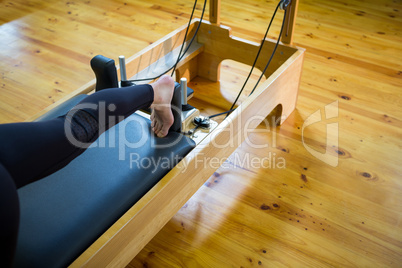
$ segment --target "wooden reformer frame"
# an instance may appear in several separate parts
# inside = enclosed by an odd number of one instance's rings
[[[212,165],[208,165],[208,157],[224,158],[229,156],[247,137],[242,131],[247,123],[247,130],[256,128],[270,112],[279,107],[282,114],[280,124],[295,108],[301,75],[304,53],[304,49],[292,46],[292,36],[298,1],[292,0],[286,21],[283,37],[271,64],[265,74],[267,79],[221,123],[213,130],[175,167],[117,221],[71,264],[71,267],[122,267],[127,265],[138,253],[162,228],[215,171]],[[203,21],[195,42],[177,67],[176,78],[186,77],[190,81],[198,76],[214,81],[219,81],[220,63],[227,58],[252,66],[259,44],[231,36],[231,29],[220,24],[220,0],[210,1],[210,22]],[[173,65],[184,37],[185,25],[126,60],[127,77],[142,77],[146,73],[163,71],[169,64]],[[276,41],[265,40],[264,47],[256,67],[262,71],[272,51]],[[67,99],[79,94],[88,93],[94,89],[96,81],[93,80],[57,103],[44,110],[41,114],[53,108]],[[188,36],[192,37],[200,20],[192,20]],[[231,138],[231,146],[222,147],[217,145],[226,143]],[[166,64],[160,70],[157,65],[161,60]],[[202,165],[199,156],[205,161]]]

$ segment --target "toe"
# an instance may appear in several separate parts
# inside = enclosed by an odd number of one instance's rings
[[[152,112],[150,117],[151,123],[151,128],[154,128],[155,124],[155,116],[153,112]]]
[[[158,136],[161,137],[165,137],[167,135],[168,131],[167,130],[163,130],[163,129],[159,132]]]
[[[156,119],[155,124],[154,129],[153,129],[155,133],[155,134],[159,133],[160,129],[161,129],[161,125],[159,121],[157,120]]]
[[[167,131],[162,128],[161,130],[160,128],[160,130],[157,134],[158,137],[165,137],[167,135]]]

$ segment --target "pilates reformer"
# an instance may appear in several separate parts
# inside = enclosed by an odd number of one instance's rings
[[[68,166],[44,179],[22,188],[19,192],[21,203],[21,232],[19,237],[17,253],[17,266],[46,267],[70,266],[75,267],[119,267],[126,266],[216,170],[208,162],[211,157],[223,158],[228,156],[247,138],[242,131],[247,124],[248,130],[256,128],[268,114],[274,111],[280,125],[295,108],[305,50],[292,45],[292,38],[298,4],[297,0],[280,1],[278,6],[286,11],[282,28],[286,31],[279,42],[263,38],[261,55],[253,64],[253,59],[259,51],[259,44],[232,36],[229,28],[220,24],[220,0],[210,1],[209,23],[196,18],[128,59],[120,57],[120,64],[116,67],[113,60],[97,56],[91,63],[97,78],[40,113],[35,120],[43,120],[64,114],[88,94],[110,86],[124,86],[133,83],[147,83],[153,79],[139,79],[161,73],[166,65],[174,66],[174,73],[177,81],[172,105],[191,108],[174,110],[175,122],[167,138],[161,139],[152,137],[146,111],[140,112],[121,122],[99,138],[95,145],[71,162]],[[227,112],[228,116],[219,124],[211,119],[207,122],[206,117],[200,116],[200,107],[189,107],[186,101],[200,90],[193,91],[186,84],[198,77],[215,82],[220,80],[220,63],[227,59],[254,66],[267,78],[238,107]],[[163,159],[167,161],[163,169],[160,162],[150,163],[147,170],[134,163],[146,158]],[[129,134],[124,148],[107,146],[112,141],[122,133]],[[148,141],[138,148],[126,148],[144,138]],[[215,144],[224,144],[230,138],[233,146],[222,147]],[[200,124],[206,124],[203,130],[193,134]],[[39,209],[43,210],[40,214],[30,212]],[[187,48],[183,55],[180,44]],[[270,58],[271,52],[276,50],[275,56]],[[118,83],[118,70],[120,74],[120,85]],[[204,162],[200,166],[200,157]]]

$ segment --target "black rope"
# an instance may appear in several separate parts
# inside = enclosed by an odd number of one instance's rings
[[[264,44],[265,39],[267,35],[278,10],[282,4],[283,0],[282,0],[277,5],[270,22],[265,33],[264,38],[263,38],[251,69],[244,83],[235,100],[232,104],[231,108],[227,111],[217,114],[208,117],[210,118],[226,114],[225,118],[229,116],[229,114],[235,110],[234,107],[236,103],[241,95],[250,77],[258,59],[260,53]],[[272,53],[271,54],[270,58],[265,67],[263,71],[253,89],[249,95],[250,96],[255,90],[257,86],[269,65],[275,53],[279,43],[283,30],[285,22],[287,9],[285,7],[284,11],[285,10],[283,19],[280,33],[274,49]]]
[[[197,2],[197,0],[195,0],[191,15],[189,20],[188,23],[185,34],[178,56],[172,72],[171,75],[172,77],[175,71],[176,67],[180,60],[180,56],[182,51],[187,38],[188,31],[191,23],[196,6]]]
[[[230,109],[230,110],[216,114],[210,116],[207,118],[211,118],[226,114],[231,112],[235,110],[236,109]]]
[[[181,56],[179,54],[179,61],[181,61],[184,56],[187,52],[191,46],[196,37],[202,22],[206,7],[207,0],[205,0],[201,16],[200,21],[193,36],[188,45]],[[158,79],[158,78],[167,73],[174,68],[175,68],[177,63],[162,73],[157,76],[148,78],[136,79],[132,80],[128,80],[128,81],[133,82],[145,81]]]
[[[189,43],[189,44],[182,55],[180,57],[180,62],[181,60],[187,52],[191,46],[196,37],[200,27],[202,23],[203,18],[206,7],[207,0],[205,0],[204,3],[203,9],[202,12],[200,19],[200,21],[195,32],[195,33]]]
[[[287,13],[287,9],[285,9],[284,14],[282,25],[279,36],[272,54],[269,60],[259,78],[249,96],[254,92],[263,76],[272,60],[277,48],[279,44],[280,40],[283,30],[286,18]]]
[[[252,72],[254,69],[258,59],[261,51],[265,42],[265,40],[269,31],[273,21],[276,15],[278,9],[281,3],[282,2],[278,3],[268,26],[264,36],[262,40],[258,51],[255,58],[254,62],[246,79],[234,102],[233,101],[232,105],[229,110],[233,110],[234,107],[242,93],[248,81],[251,76]]]

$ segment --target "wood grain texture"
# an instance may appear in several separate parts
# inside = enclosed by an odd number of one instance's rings
[[[402,260],[402,185],[401,181],[402,137],[401,63],[402,3],[398,1],[346,1],[300,0],[293,41],[295,45],[306,48],[304,67],[296,110],[281,127],[268,132],[265,123],[225,161],[200,189],[131,263],[130,267],[337,267],[400,267]],[[4,1],[0,3],[0,122],[5,123],[25,120],[94,78],[88,62],[97,53],[116,59],[122,54],[129,57],[187,22],[194,2],[188,0],[114,1]],[[271,1],[221,1],[221,23],[230,27],[236,36],[259,42],[276,4]],[[303,132],[305,144],[323,152],[326,144],[326,123],[337,123],[339,127],[339,148],[332,148],[338,156],[338,166],[332,167],[311,155],[302,143],[302,124],[318,109],[325,118],[324,107],[338,100],[338,116],[309,126]],[[221,64],[221,91],[231,98],[240,87],[248,70],[242,66]],[[268,37],[274,38],[279,34],[279,15]],[[203,103],[195,95],[191,103]],[[205,82],[194,80],[194,87]],[[201,2],[195,15],[200,16]],[[204,110],[208,114],[216,110]]]

